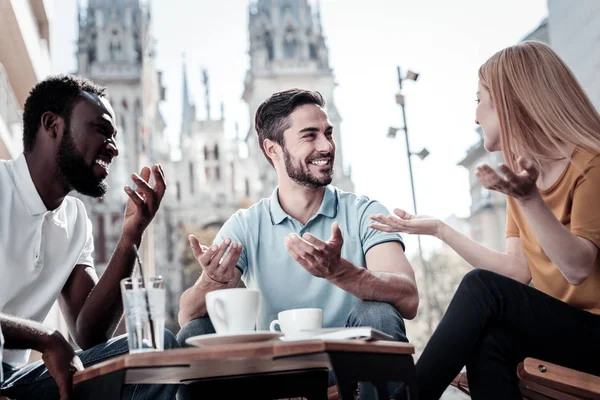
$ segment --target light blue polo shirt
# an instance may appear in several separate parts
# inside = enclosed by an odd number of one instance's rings
[[[237,265],[242,272],[242,280],[247,287],[261,292],[261,299],[257,325],[257,330],[268,330],[270,322],[277,318],[277,313],[283,310],[295,308],[321,308],[323,312],[323,327],[343,327],[350,312],[359,301],[358,298],[322,278],[314,277],[292,258],[285,248],[284,238],[293,231],[301,236],[307,232],[322,240],[328,240],[331,236],[331,225],[336,220],[339,224],[343,238],[342,257],[359,267],[366,267],[365,255],[370,248],[381,243],[393,241],[399,242],[404,246],[401,236],[396,233],[388,233],[369,228],[372,221],[369,215],[376,214],[389,215],[389,211],[380,203],[365,197],[342,191],[330,185],[325,188],[323,201],[317,213],[304,225],[284,212],[278,200],[277,188],[269,198],[264,198],[249,208],[238,210],[223,226],[217,235],[214,243],[219,244],[227,237],[243,245],[243,249]]]

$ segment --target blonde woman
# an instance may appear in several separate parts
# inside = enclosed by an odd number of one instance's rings
[[[542,43],[528,41],[505,49],[492,56],[479,70],[476,118],[484,133],[484,146],[487,151],[502,151],[507,165],[499,165],[500,174],[486,164],[477,168],[476,176],[486,188],[504,193],[507,197],[506,253],[495,251],[478,244],[435,218],[411,215],[401,210],[395,210],[395,216],[372,215],[373,228],[388,232],[431,235],[443,240],[475,268],[464,277],[443,318],[417,362],[417,377],[421,399],[438,399],[455,376],[466,366],[471,394],[473,399],[522,399],[517,384],[516,365],[526,357],[534,357],[593,374],[600,375],[600,259],[598,252],[600,240],[600,117],[569,69],[550,47]]]

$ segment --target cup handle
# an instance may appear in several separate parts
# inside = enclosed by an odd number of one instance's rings
[[[219,323],[225,326],[225,329],[228,330],[227,321],[225,317],[226,312],[225,310],[225,306],[223,300],[219,299],[215,299],[215,316]]]
[[[279,324],[279,320],[273,320],[270,324],[269,330],[272,332],[279,332],[275,329],[276,325],[280,325]],[[281,327],[279,326],[280,328],[281,330]]]

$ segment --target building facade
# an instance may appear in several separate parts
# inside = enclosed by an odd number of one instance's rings
[[[260,149],[254,125],[254,115],[259,105],[274,92],[292,88],[301,88],[319,91],[325,99],[328,115],[333,127],[334,136],[337,146],[334,168],[334,177],[333,184],[346,191],[352,191],[354,187],[352,182],[349,168],[345,167],[342,155],[343,140],[340,130],[341,117],[334,102],[335,77],[329,63],[329,55],[322,29],[319,10],[313,11],[307,0],[290,0],[277,2],[266,0],[258,0],[249,6],[249,42],[250,68],[246,74],[243,98],[248,105],[250,116],[249,132],[246,139],[249,157],[256,166],[254,181],[260,182],[256,193],[251,193],[252,198],[268,197],[276,186],[276,174]]]
[[[49,29],[52,16],[52,2],[47,0],[5,0],[0,2],[0,159],[10,159],[18,155],[22,150],[22,112],[25,101],[32,87],[38,82],[51,73],[50,46]]]
[[[600,111],[600,2],[593,0],[581,0],[574,3],[568,0],[548,0],[548,38],[551,46],[569,66],[596,108]]]

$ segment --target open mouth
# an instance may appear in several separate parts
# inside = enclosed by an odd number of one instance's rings
[[[108,175],[110,167],[110,162],[99,158],[94,161],[94,165],[98,167],[102,172],[103,175],[106,176]]]

